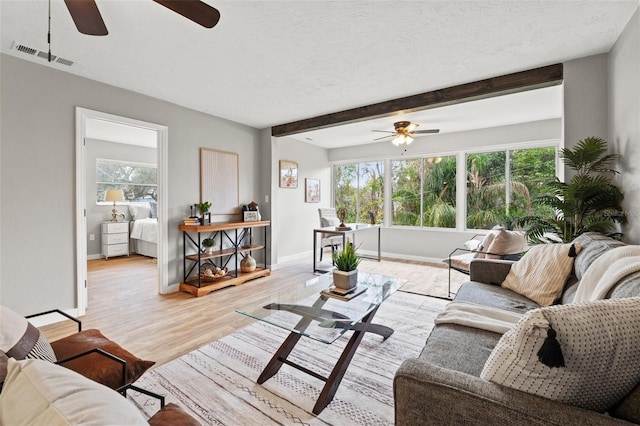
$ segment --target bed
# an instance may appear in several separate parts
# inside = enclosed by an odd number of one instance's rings
[[[155,209],[155,203],[148,203],[144,204],[129,206],[129,212],[131,216],[130,227],[130,243],[131,252],[150,257],[157,258],[158,226],[157,215]]]

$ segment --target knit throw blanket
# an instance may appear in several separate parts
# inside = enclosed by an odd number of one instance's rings
[[[503,334],[508,330],[521,318],[521,314],[516,313],[509,311],[468,302],[458,301],[453,301],[447,305],[446,309],[438,315],[434,321],[436,325],[445,323],[462,325]]]
[[[579,283],[573,303],[576,303],[604,299],[611,289],[622,279],[628,275],[640,270],[640,245],[628,245],[614,248],[606,252],[596,259],[587,269]]]

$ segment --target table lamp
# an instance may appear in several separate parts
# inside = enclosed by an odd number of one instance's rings
[[[125,201],[123,190],[115,189],[108,189],[105,194],[104,201],[113,201],[112,216],[111,222],[118,222],[118,211],[116,205],[116,201]]]

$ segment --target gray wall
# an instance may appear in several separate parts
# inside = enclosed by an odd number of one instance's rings
[[[199,201],[199,147],[206,147],[239,153],[240,162],[240,204],[264,197],[257,192],[261,159],[258,144],[261,131],[162,101],[3,54],[0,61],[1,87],[1,153],[0,184],[1,188],[0,225],[0,301],[20,313],[27,314],[52,308],[71,309],[76,307],[75,198],[75,110],[77,106],[168,126],[168,222],[168,255],[169,285],[179,283],[182,273],[182,239],[177,227],[188,213],[188,206]],[[35,241],[40,248],[34,253]]]
[[[99,258],[101,253],[101,223],[111,219],[112,205],[97,205],[96,200],[96,162],[97,158],[112,160],[117,160],[157,164],[157,150],[152,148],[86,138],[85,171],[87,210],[87,254],[89,259]],[[118,204],[118,211],[125,214],[125,220],[131,220],[127,206]],[[95,240],[89,239],[93,233]]]
[[[640,31],[640,12],[637,10],[609,54],[609,123],[610,127],[609,140],[613,146],[613,151],[620,155],[618,181],[625,195],[624,206],[630,222],[623,229],[625,239],[630,242],[640,243],[640,195],[638,183],[640,182]]]

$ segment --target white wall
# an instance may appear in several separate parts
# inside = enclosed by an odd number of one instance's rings
[[[277,195],[277,211],[272,212],[276,226],[274,239],[277,243],[277,251],[276,262],[279,263],[303,256],[308,256],[311,262],[310,254],[313,247],[313,229],[320,226],[318,208],[330,206],[332,190],[331,179],[331,170],[328,160],[327,150],[289,138],[276,138],[273,162],[276,177],[278,177],[278,166],[279,160],[290,160],[298,163],[298,188],[280,188],[276,179],[274,191]],[[305,178],[320,179],[321,198],[319,203],[305,203]]]
[[[2,150],[0,176],[2,203],[0,207],[0,253],[0,298],[3,304],[23,314],[27,314],[53,308],[72,309],[76,307],[75,212],[75,106],[168,126],[168,241],[169,284],[177,284],[182,278],[182,237],[177,228],[189,211],[188,206],[199,201],[199,148],[206,147],[239,153],[240,163],[240,203],[246,203],[261,196],[257,191],[261,166],[259,143],[260,131],[249,127],[162,101],[3,54],[0,61],[1,145]],[[40,250],[34,255],[34,241],[38,241]]]
[[[101,253],[101,223],[111,219],[112,205],[96,205],[96,162],[97,158],[112,160],[128,161],[153,164],[157,164],[157,149],[87,138],[85,153],[85,183],[87,206],[87,254],[89,259],[99,258]],[[118,205],[118,211],[125,214],[125,220],[130,220],[130,216],[126,205]],[[96,239],[89,239],[92,233]]]
[[[609,121],[610,127],[609,140],[612,145],[612,150],[619,155],[618,169],[620,173],[617,179],[625,196],[624,205],[629,221],[623,229],[624,237],[628,242],[640,243],[640,193],[637,186],[640,181],[640,28],[640,13],[637,9],[609,54]]]

